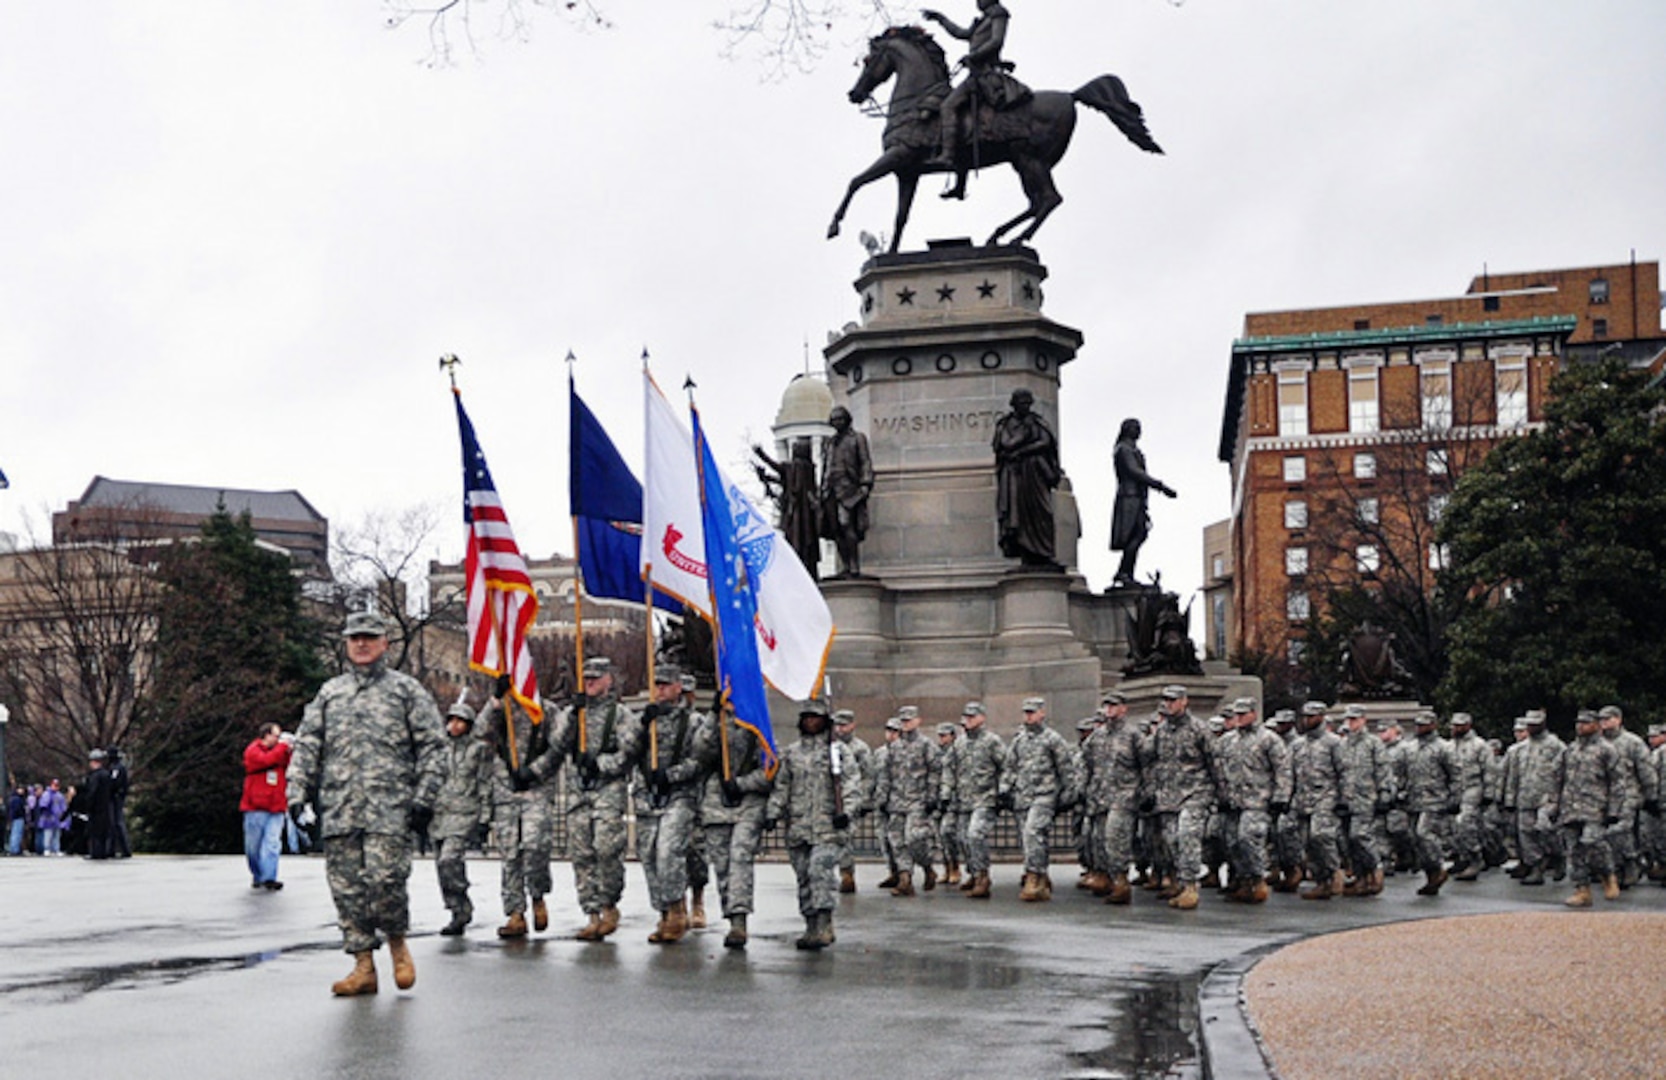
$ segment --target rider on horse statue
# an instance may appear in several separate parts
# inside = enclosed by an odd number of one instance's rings
[[[970,42],[969,50],[962,63],[968,70],[968,76],[946,96],[940,107],[941,138],[938,154],[926,163],[930,167],[956,168],[959,148],[959,125],[961,112],[970,111],[974,131],[978,122],[976,107],[980,102],[998,111],[1023,104],[1033,96],[1031,90],[1010,74],[1013,65],[1000,59],[1010,14],[998,0],[978,0],[980,15],[965,29],[934,10],[923,10],[923,17],[937,23],[953,37]]]

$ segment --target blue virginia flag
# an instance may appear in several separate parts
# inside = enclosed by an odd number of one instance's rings
[[[722,691],[735,710],[736,722],[756,732],[765,748],[766,768],[772,773],[779,755],[772,729],[754,627],[757,620],[756,583],[748,571],[729,494],[702,432],[698,411],[692,409],[694,441],[701,471],[700,487],[705,553],[712,604],[718,675]]]
[[[643,495],[641,485],[623,460],[605,430],[578,395],[570,379],[570,508],[577,524],[577,553],[584,587],[590,596],[621,599],[641,603],[645,593],[640,560]],[[683,605],[655,592],[655,606],[680,615]]]

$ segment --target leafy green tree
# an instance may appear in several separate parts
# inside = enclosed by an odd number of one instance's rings
[[[1567,728],[1577,708],[1619,702],[1632,717],[1651,714],[1666,704],[1666,424],[1661,423],[1666,395],[1646,374],[1611,360],[1568,368],[1553,381],[1544,429],[1506,441],[1458,483],[1439,530],[1450,551],[1448,582],[1467,588],[1450,634],[1450,669],[1440,688],[1439,701],[1500,724],[1532,707],[1546,707],[1554,725]]]
[[[140,843],[145,849],[190,853],[241,851],[241,825],[237,810],[242,784],[242,752],[266,720],[293,727],[300,710],[324,679],[321,629],[303,608],[299,584],[285,555],[259,543],[247,514],[233,519],[222,506],[204,525],[200,542],[175,544],[162,555],[155,572],[161,585],[149,692],[140,703],[134,734],[145,752],[135,769],[134,820]]]

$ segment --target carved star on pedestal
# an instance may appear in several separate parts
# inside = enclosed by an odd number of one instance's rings
[[[995,284],[986,279],[976,287],[981,299],[988,299],[992,298],[996,288]]]
[[[906,287],[896,293],[899,304],[912,307],[916,291]]]
[[[956,289],[952,286],[946,283],[936,289],[939,301],[944,303],[951,302]]]
[[[1036,296],[1036,291],[1032,282],[1027,280],[1023,282],[1022,289],[1024,299],[1029,300],[1034,300]]]

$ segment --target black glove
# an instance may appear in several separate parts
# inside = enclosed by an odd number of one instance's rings
[[[1617,815],[1609,814],[1603,818],[1603,823],[1605,827],[1612,827],[1618,824],[1620,819]]]
[[[571,708],[576,711],[588,708],[590,703],[588,695],[582,692],[577,692],[569,699]]]
[[[765,817],[761,822],[764,833],[774,831],[778,824],[777,818]]]
[[[935,798],[927,798],[925,805],[927,813],[935,814],[940,810],[941,806],[940,801]]]
[[[1644,812],[1657,816],[1661,814],[1661,803],[1657,800],[1647,800],[1642,805]]]
[[[1351,805],[1346,802],[1339,802],[1334,805],[1334,811],[1337,816],[1342,817],[1351,817]]]
[[[731,809],[740,806],[743,799],[743,794],[737,781],[731,778],[720,782],[721,801],[724,806]]]
[[[1147,796],[1140,801],[1138,808],[1138,812],[1142,814],[1151,814],[1155,809],[1156,803],[1154,797]]]
[[[419,803],[413,803],[408,813],[408,827],[410,831],[425,837],[435,815],[432,807]]]
[[[518,793],[527,791],[535,784],[536,778],[528,765],[522,765],[512,771],[510,778],[512,789]]]
[[[842,831],[849,828],[851,821],[850,817],[847,813],[839,812],[832,815],[832,825],[835,830]]]
[[[641,721],[646,725],[669,711],[665,705],[655,702],[647,705],[640,714]]]
[[[1002,811],[1012,811],[1015,807],[1014,795],[1010,792],[1001,792],[997,795],[996,806],[997,810]]]
[[[1374,809],[1376,813],[1385,814],[1391,811],[1393,806],[1392,800],[1387,798],[1377,798],[1374,803]]]
[[[484,852],[487,845],[489,829],[485,823],[477,823],[471,831],[465,841],[465,848],[478,850]]]
[[[1283,801],[1271,801],[1268,808],[1269,812],[1272,816],[1280,816],[1287,813],[1290,809],[1290,803]]]
[[[1488,808],[1493,805],[1494,800],[1488,796],[1483,796],[1480,801],[1480,805],[1483,809]]]
[[[1454,802],[1448,804],[1446,811],[1449,815],[1456,816],[1460,814],[1462,808],[1460,802]]]
[[[584,754],[576,759],[576,768],[579,775],[581,788],[585,790],[593,790],[599,782],[599,767],[594,759]]]
[[[509,674],[505,673],[499,675],[495,681],[494,686],[494,697],[500,699],[509,693],[512,687],[512,681]]]
[[[724,696],[721,687],[714,692],[711,703],[710,708],[711,715],[715,717],[721,715],[724,703]]]
[[[657,793],[668,794],[671,786],[666,769],[660,768],[649,771],[648,781],[651,788]]]
[[[1504,812],[1510,814],[1514,814],[1518,812],[1518,808],[1512,804],[1505,804],[1503,807]]]

